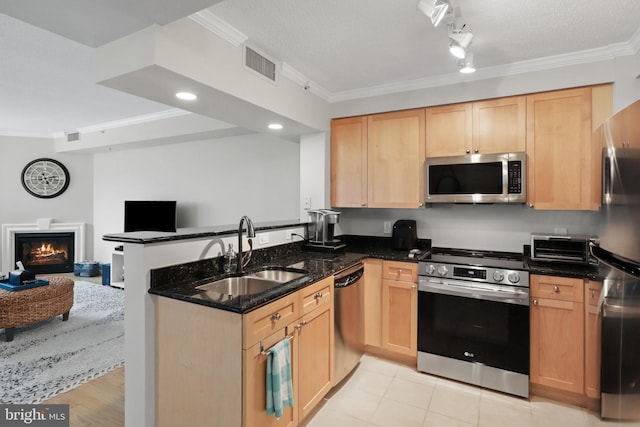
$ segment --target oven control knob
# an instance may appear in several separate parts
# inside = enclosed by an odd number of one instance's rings
[[[442,265],[439,265],[437,269],[438,274],[445,277],[448,272],[448,270],[446,266]]]
[[[520,281],[520,277],[518,273],[516,272],[509,273],[508,280],[512,283],[517,283]]]
[[[504,279],[504,272],[500,271],[495,271],[493,275],[493,279],[497,282],[502,282]]]
[[[431,275],[435,274],[436,270],[436,268],[433,264],[429,264],[427,267],[427,274]]]

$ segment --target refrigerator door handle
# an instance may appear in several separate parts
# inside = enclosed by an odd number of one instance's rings
[[[640,279],[640,264],[636,262],[618,255],[599,247],[596,243],[590,242],[589,246],[591,254],[597,259],[605,264],[629,274]]]

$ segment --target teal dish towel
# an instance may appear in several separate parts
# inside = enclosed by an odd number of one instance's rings
[[[279,419],[282,415],[284,407],[293,407],[292,379],[291,372],[291,352],[289,339],[285,338],[270,349],[267,358],[266,381],[266,415],[274,415]]]

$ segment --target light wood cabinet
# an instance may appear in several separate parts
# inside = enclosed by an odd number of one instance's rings
[[[461,103],[457,104],[432,107],[426,108],[426,157],[437,157],[468,154],[472,149],[473,127],[472,114],[472,103]]]
[[[382,269],[383,261],[378,259],[367,259],[363,261],[364,267],[364,320],[365,330],[364,337],[366,346],[382,347]]]
[[[282,327],[279,331],[244,351],[244,367],[245,377],[243,386],[245,403],[244,412],[244,426],[294,426],[305,419],[333,386],[333,341],[334,337],[333,304],[333,277],[329,277],[290,295],[301,309],[301,316]],[[280,420],[276,420],[274,416],[267,416],[265,411],[266,367],[267,354],[262,353],[286,336],[291,337],[291,351],[294,404],[293,410],[287,409]],[[262,308],[263,313],[256,317],[263,318],[265,313],[281,311],[281,306],[289,307],[278,300]]]
[[[425,126],[424,109],[378,114],[365,117],[334,119],[331,124],[331,205],[335,207],[360,207],[415,208],[424,205],[424,132]]]
[[[528,165],[528,204],[537,209],[560,210],[598,210],[600,203],[600,152],[601,148],[600,141],[592,140],[593,125],[602,122],[611,109],[610,85],[593,87],[587,87],[541,93],[527,96],[527,143]]]
[[[367,175],[368,189],[368,207],[387,208],[416,208],[424,205],[425,195],[424,188],[425,182],[424,167],[425,113],[424,109],[404,111],[372,115],[368,117]]]
[[[581,395],[584,394],[585,361],[584,354],[584,305],[583,280],[561,277],[531,275],[530,336],[531,343],[530,376],[531,383]]]
[[[367,206],[367,116],[335,119],[331,123],[331,206],[340,207],[362,207]]]
[[[331,291],[328,304],[322,304],[316,309],[303,316],[294,327],[297,344],[297,364],[298,368],[297,377],[298,399],[297,397],[298,416],[301,421],[305,419],[333,386],[333,342],[334,338],[333,293]]]
[[[584,298],[585,304],[585,393],[589,399],[600,399],[600,364],[601,326],[598,316],[599,304],[603,286],[602,282],[592,281],[587,281],[584,288],[585,294]]]
[[[476,102],[473,103],[473,144],[472,153],[489,154],[511,152],[524,152],[526,148],[526,96],[515,96]]]
[[[382,275],[382,347],[391,351],[409,356],[416,357],[417,347],[417,264],[396,262],[384,261]]]
[[[292,378],[294,385],[294,407],[284,408],[282,417],[278,419],[273,415],[266,415],[266,382],[267,356],[264,351],[282,340],[290,332],[288,327],[282,326],[279,330],[255,344],[250,348],[243,351],[243,377],[242,381],[243,397],[243,426],[247,427],[254,426],[277,427],[295,427],[298,423],[297,399],[295,393],[295,384],[299,383],[295,375],[298,365],[296,357],[299,343],[294,338],[290,342],[292,359],[291,357]],[[209,379],[214,384],[216,379]]]
[[[333,277],[329,277],[243,315],[174,299],[158,297],[156,308],[156,422],[158,426],[188,425],[193,426],[295,427],[309,415],[333,385],[334,332],[333,309]],[[281,419],[266,415],[266,383],[267,351],[282,339],[290,339],[294,408],[284,408]]]
[[[426,108],[426,157],[436,157],[470,154],[488,154],[525,151],[526,143],[526,96],[515,96],[468,103],[432,107]]]

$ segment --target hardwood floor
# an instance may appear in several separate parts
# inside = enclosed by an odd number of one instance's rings
[[[71,427],[91,426],[100,427],[118,427],[124,425],[124,368],[118,368],[96,379],[46,401],[42,404],[69,404],[70,422]]]

